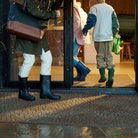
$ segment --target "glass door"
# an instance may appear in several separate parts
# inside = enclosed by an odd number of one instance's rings
[[[136,27],[136,9],[135,11],[136,5],[136,1],[126,0],[121,0],[119,3],[118,1],[106,0],[106,3],[111,5],[114,8],[118,18],[120,26],[119,35],[121,36],[121,40],[123,41],[122,47],[124,47],[121,51],[119,55],[115,55],[112,51],[113,59],[113,63],[115,64],[115,68],[114,79],[113,87],[118,88],[122,88],[124,87],[129,88],[134,88],[136,82],[135,78],[136,74],[134,67],[136,59],[136,37],[137,39],[136,34],[137,29],[135,29]],[[105,87],[106,83],[106,81],[102,83],[99,83],[100,76],[99,69],[97,69],[96,54],[96,52],[92,38],[93,32],[93,28],[89,30],[90,40],[90,44],[84,45],[80,50],[78,57],[90,70],[91,68],[91,71],[87,76],[85,81],[74,81],[74,87],[83,87],[98,88]],[[90,9],[89,4],[90,0],[76,0],[77,2],[83,9],[88,14]],[[105,69],[105,75],[108,81],[108,71],[109,70]],[[75,68],[74,71],[74,77],[77,76],[77,72]],[[125,6],[124,4],[125,1]]]
[[[55,23],[55,19],[50,19],[47,24],[47,28],[45,29],[46,33],[46,37],[48,41],[49,46],[52,56],[53,61],[52,62],[51,79],[53,81],[64,81],[64,2],[62,2],[62,5],[60,7],[60,17],[58,17],[56,26]],[[36,55],[35,58],[35,62],[31,71],[29,75],[28,80],[33,81],[39,81],[40,73],[41,64],[41,60],[39,55]],[[17,54],[19,69],[21,68],[23,62],[23,58],[22,53],[18,52],[17,53]]]
[[[63,1],[59,9],[60,9],[60,16],[57,20],[57,24],[55,26],[55,20],[50,19],[48,22],[46,31],[46,35],[52,55],[53,60],[52,64],[51,77],[51,86],[52,88],[56,88],[60,87],[61,88],[66,87],[71,87],[72,85],[72,78],[73,73],[72,64],[72,36],[72,0],[63,0]],[[18,83],[18,73],[22,65],[23,61],[23,53],[15,51],[14,47],[16,38],[15,36],[7,34],[7,41],[8,39],[9,43],[7,46],[8,52],[9,53],[4,56],[8,58],[8,63],[4,65],[6,69],[7,67],[9,71],[4,73],[6,77],[4,77],[4,86],[7,87],[17,87]],[[35,57],[35,62],[28,77],[28,86],[31,88],[39,88],[40,72],[41,64],[41,60],[38,54]],[[9,0],[8,3],[8,7],[6,8],[9,8]],[[5,4],[6,6],[6,1]]]

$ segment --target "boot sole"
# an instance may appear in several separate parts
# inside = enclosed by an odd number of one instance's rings
[[[59,99],[56,99],[45,96],[40,96],[40,99],[47,99],[56,100],[60,100],[61,98],[60,96]]]
[[[80,81],[85,81],[85,80],[87,76],[91,71],[91,70],[86,74],[84,75],[86,75],[84,79],[82,79],[80,78],[79,82]],[[83,75],[82,77],[83,78]]]
[[[101,83],[106,81],[106,79],[104,80],[100,80],[97,82]]]
[[[20,96],[17,97],[20,99],[22,99],[28,101],[34,101],[35,99],[36,98],[32,99],[27,99]]]
[[[107,88],[111,88],[113,84],[113,81],[107,81],[106,86]]]

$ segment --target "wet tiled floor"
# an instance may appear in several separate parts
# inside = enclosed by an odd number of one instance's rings
[[[48,125],[34,124],[28,124],[10,123],[0,123],[0,138],[138,138],[138,128],[117,128],[99,127],[90,127],[68,126]]]
[[[60,94],[62,98],[60,101],[53,101],[46,99],[42,101],[39,97],[39,92],[31,92],[36,98],[36,100],[32,102],[25,101],[21,99],[18,99],[18,93],[16,92],[11,93],[7,92],[1,92],[0,95],[0,138],[138,138],[138,99],[137,95],[130,96],[124,95],[106,95],[84,94],[79,93],[75,94]]]

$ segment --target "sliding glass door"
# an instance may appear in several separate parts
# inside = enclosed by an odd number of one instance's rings
[[[72,28],[72,23],[73,25],[72,18],[72,0],[63,0],[63,1],[59,9],[60,9],[60,16],[57,20],[57,24],[55,26],[55,20],[49,20],[48,23],[46,31],[46,35],[52,55],[53,59],[52,65],[51,76],[51,86],[52,88],[56,88],[61,87],[59,88],[67,87],[65,88],[73,86],[72,85],[72,77],[73,73],[72,64],[72,33],[73,35]],[[8,35],[5,28],[4,32],[3,30],[3,35],[6,34],[4,39],[7,43],[6,45],[7,49],[6,53],[2,56],[7,57],[4,59],[9,59],[6,61],[3,60],[3,68],[5,68],[9,70],[3,72],[3,77],[4,87],[15,87],[15,89],[18,85],[18,73],[22,65],[24,59],[23,58],[23,54],[14,50],[15,40],[16,40],[16,36],[10,35]],[[39,88],[40,72],[41,64],[41,60],[38,54],[35,57],[35,62],[33,67],[28,77],[28,86],[31,88]],[[7,10],[6,15],[7,17],[10,3],[10,1],[4,1],[0,3],[7,9],[0,9],[4,11]],[[4,62],[8,63],[4,65]]]

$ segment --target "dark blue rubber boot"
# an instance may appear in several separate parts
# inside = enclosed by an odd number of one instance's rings
[[[19,76],[18,75],[19,79],[20,87],[19,92],[19,96],[17,96],[21,99],[29,101],[34,101],[35,99],[35,97],[29,94],[27,86],[27,77],[23,78],[22,78]]]
[[[87,67],[81,62],[79,61],[77,65],[75,66],[80,72],[81,70],[82,75],[79,81],[85,81],[85,79],[87,75],[91,70]]]
[[[59,100],[60,98],[61,97],[57,95],[53,95],[50,90],[51,75],[40,75],[40,83],[41,87],[40,96],[41,99],[46,99],[46,98],[54,100]]]
[[[82,72],[80,70],[76,69],[77,71],[77,75],[74,79],[73,77],[73,81],[80,81],[80,80],[82,76]]]

